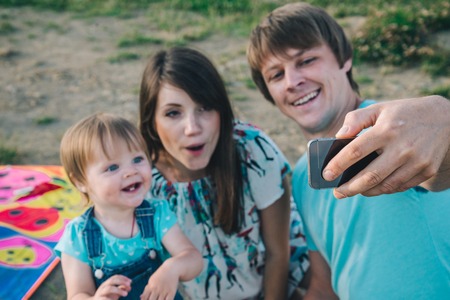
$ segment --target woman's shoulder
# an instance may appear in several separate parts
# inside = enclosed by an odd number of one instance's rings
[[[261,128],[256,125],[252,123],[236,120],[234,121],[234,126],[233,131],[234,139],[241,143],[245,143],[251,141],[253,141],[261,137],[265,139],[269,139],[268,137]]]
[[[262,132],[262,129],[256,125],[252,123],[244,121],[237,119],[236,118],[233,122],[234,132],[236,135],[236,132],[243,131],[258,132]]]
[[[251,123],[235,120],[234,131],[234,138],[240,148],[245,149],[248,151],[251,149],[254,149],[249,152],[254,152],[255,148],[258,152],[260,149],[263,153],[267,153],[267,151],[276,153],[277,154],[281,152],[278,147],[272,139],[259,127]]]
[[[154,166],[153,165],[152,172],[152,181],[151,192],[159,191],[158,192],[157,194],[151,193],[148,195],[147,200],[151,198],[151,197],[162,198],[164,198],[160,196],[160,192],[165,191],[170,188],[170,183],[164,176],[161,171]]]

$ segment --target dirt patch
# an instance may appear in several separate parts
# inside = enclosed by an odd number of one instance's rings
[[[149,23],[148,17],[140,15],[127,19],[100,17],[92,19],[75,19],[71,14],[32,10],[28,8],[8,9],[2,8],[0,12],[15,29],[12,33],[0,36],[0,140],[4,145],[18,149],[23,164],[59,164],[58,149],[61,136],[66,128],[81,118],[96,111],[103,111],[121,114],[131,120],[136,120],[139,82],[147,57],[162,47],[158,45],[137,46],[126,50],[140,55],[140,59],[113,64],[108,60],[124,52],[117,47],[118,40],[136,28],[141,28]],[[246,39],[214,35],[204,41],[192,43],[188,46],[197,48],[212,58],[226,81],[238,116],[242,119],[250,121],[264,129],[276,141],[292,163],[305,151],[304,143],[296,125],[279,114],[275,107],[265,101],[257,90],[247,88],[244,82],[249,75],[245,54]],[[449,78],[432,79],[415,69],[407,70],[368,66],[360,66],[355,71],[357,77],[371,78],[372,82],[361,87],[367,97],[377,99],[388,99],[419,95],[421,90],[449,82]],[[361,18],[349,18],[341,22],[350,34],[362,23]],[[39,120],[52,117],[56,121],[46,125],[38,125]],[[149,27],[149,34],[158,35],[157,28]]]

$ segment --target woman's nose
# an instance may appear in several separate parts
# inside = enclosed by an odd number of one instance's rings
[[[199,133],[201,130],[200,121],[199,123],[198,117],[194,114],[190,116],[189,115],[186,119],[185,132],[186,135],[193,135]]]

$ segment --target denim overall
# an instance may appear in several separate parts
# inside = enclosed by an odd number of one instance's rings
[[[94,276],[95,283],[97,288],[105,281],[112,276],[118,274],[126,276],[132,280],[131,290],[126,297],[120,299],[139,299],[150,277],[163,262],[158,255],[157,250],[148,248],[148,240],[152,238],[156,245],[154,225],[153,221],[154,215],[154,208],[146,201],[144,201],[135,211],[136,220],[143,240],[145,245],[146,253],[140,259],[125,265],[119,267],[111,268],[104,265],[104,261],[106,257],[102,250],[101,235],[100,227],[93,221],[93,207],[89,208],[83,215],[86,220],[86,224],[83,230],[83,237],[87,246],[88,258],[93,263],[92,268],[94,274],[100,270],[104,274],[100,279]],[[94,265],[94,258],[100,258],[100,265]],[[182,299],[177,292],[175,299],[180,300]]]

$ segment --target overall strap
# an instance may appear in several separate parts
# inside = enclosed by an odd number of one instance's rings
[[[91,260],[102,255],[103,252],[102,247],[101,231],[99,226],[93,219],[94,210],[92,206],[81,216],[86,219],[85,225],[82,231],[83,232],[83,236],[87,249],[88,258]]]
[[[140,206],[135,210],[136,220],[138,224],[143,239],[149,238],[153,238],[155,237],[154,220],[155,209],[154,208],[148,201],[144,200]]]

